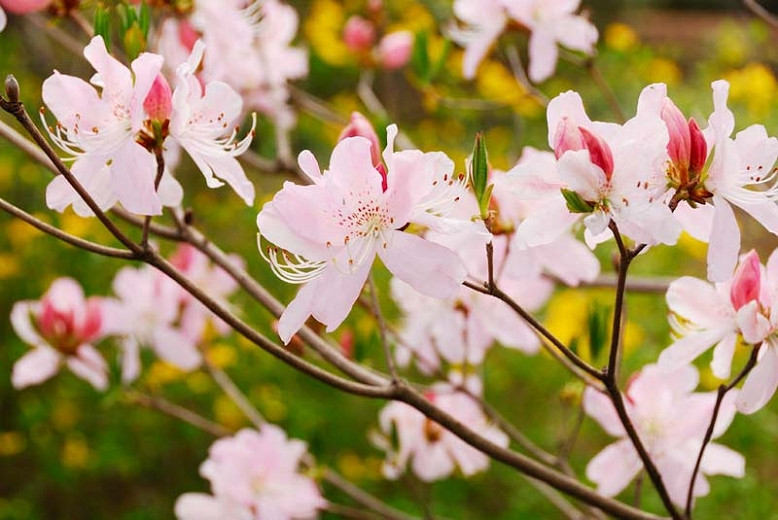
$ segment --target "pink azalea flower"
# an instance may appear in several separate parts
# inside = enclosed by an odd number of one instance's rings
[[[394,479],[404,472],[409,463],[413,472],[422,480],[427,482],[447,478],[458,468],[466,478],[485,469],[489,466],[489,458],[485,455],[405,403],[391,402],[380,411],[379,421],[382,432],[386,437],[374,436],[373,441],[381,448],[387,451],[387,458],[383,466],[383,473],[387,478]],[[508,436],[490,423],[476,402],[465,393],[452,392],[446,387],[440,386],[427,393],[427,398],[444,411],[497,445],[505,447],[509,442]],[[398,446],[391,446],[392,431],[396,431]]]
[[[248,205],[253,204],[255,190],[236,158],[247,150],[254,135],[256,119],[253,115],[252,127],[247,136],[241,140],[236,140],[237,129],[229,130],[230,126],[241,115],[243,103],[240,95],[225,83],[217,81],[206,83],[204,90],[195,74],[203,55],[204,46],[198,41],[195,45],[189,60],[178,68],[178,83],[171,98],[170,135],[191,157],[206,179],[207,185],[212,188],[221,186],[226,181]]]
[[[452,31],[452,39],[465,47],[463,74],[468,79],[474,77],[477,67],[510,20],[518,24],[530,32],[529,49],[529,76],[532,81],[537,83],[548,79],[554,72],[558,56],[557,44],[589,55],[593,53],[598,36],[597,30],[585,17],[574,14],[580,6],[580,0],[477,0],[456,0],[454,4],[454,12],[457,18],[466,24],[465,29],[456,29]]]
[[[580,95],[569,90],[553,99],[547,109],[549,143],[557,158],[555,162],[549,157],[535,154],[508,174],[517,197],[539,202],[530,215],[521,223],[517,232],[525,245],[539,245],[553,241],[583,214],[587,232],[587,241],[592,245],[609,238],[608,225],[612,219],[623,234],[639,243],[654,244],[674,244],[680,233],[680,227],[665,202],[666,180],[662,168],[666,161],[667,129],[658,115],[640,113],[622,125],[591,121],[586,114]],[[583,208],[576,208],[577,213],[571,214],[562,189],[578,197]],[[650,90],[644,90],[638,105],[645,103],[644,98],[653,94]]]
[[[51,0],[0,0],[0,6],[12,13],[19,14],[25,14],[45,9],[51,2]]]
[[[300,153],[300,167],[313,181],[313,185],[301,186],[287,182],[273,200],[264,206],[257,219],[260,233],[277,247],[268,248],[267,257],[275,273],[288,282],[305,284],[280,318],[279,335],[286,343],[311,314],[332,332],[345,319],[360,293],[376,254],[393,274],[427,295],[443,298],[456,294],[466,273],[461,261],[448,249],[401,230],[418,214],[417,205],[436,190],[435,180],[440,154],[424,154],[416,150],[393,152],[393,141],[398,129],[393,125],[388,128],[388,145],[384,152],[385,176],[373,165],[370,141],[359,136],[341,140],[333,151],[329,169],[322,174],[313,155],[307,151]]]
[[[409,31],[395,31],[384,36],[379,43],[377,54],[379,63],[386,69],[391,70],[400,68],[406,65],[410,59],[414,43],[414,35]]]
[[[104,336],[103,319],[103,302],[97,298],[85,299],[83,291],[79,284],[71,278],[58,278],[39,301],[18,301],[12,308],[11,323],[18,336],[33,349],[15,363],[12,375],[12,385],[18,389],[41,383],[54,375],[64,363],[78,377],[87,381],[100,391],[108,387],[108,370],[104,359],[91,344]]]
[[[369,50],[372,46],[376,37],[376,32],[374,24],[363,17],[354,15],[349,18],[344,26],[343,35],[343,41],[350,50],[354,52],[364,52]]]
[[[196,345],[196,340],[178,325],[179,315],[180,289],[152,267],[146,266],[138,269],[126,267],[119,271],[113,280],[113,290],[119,299],[106,301],[107,327],[112,333],[123,336],[122,378],[125,383],[135,379],[140,371],[139,349],[142,344],[151,347],[159,357],[183,370],[192,370],[200,366],[202,359]]]
[[[175,514],[178,520],[210,520],[215,519],[248,520],[261,520],[265,519],[286,520],[315,518],[318,510],[326,505],[315,482],[309,477],[302,475],[298,469],[300,461],[306,450],[305,442],[287,438],[283,430],[273,425],[263,425],[261,431],[243,429],[234,436],[218,440],[210,447],[208,459],[200,466],[200,474],[210,482],[213,495],[198,493],[186,493],[176,501]]]
[[[228,305],[227,300],[238,289],[238,284],[227,272],[220,268],[212,265],[206,256],[189,244],[181,244],[170,258],[170,262],[192,281],[197,286],[222,304]],[[170,283],[174,286],[173,290],[178,292],[179,306],[181,310],[180,322],[182,331],[194,342],[199,342],[203,336],[208,322],[212,322],[217,331],[221,334],[227,334],[231,329],[225,322],[217,317],[189,293],[170,280]],[[236,265],[243,267],[245,263],[238,255],[231,255],[231,261]]]
[[[672,501],[679,506],[685,505],[689,484],[699,451],[711,418],[716,399],[716,392],[694,393],[698,380],[698,373],[692,366],[685,366],[666,372],[654,365],[647,365],[630,382],[624,399],[627,412],[639,436],[661,475]],[[605,448],[590,461],[586,469],[586,477],[597,484],[597,491],[606,496],[616,496],[638,475],[643,466],[638,454],[627,435],[610,400],[603,394],[589,387],[585,390],[583,403],[586,413],[596,420],[609,434],[620,439]],[[707,446],[694,487],[694,497],[707,495],[709,491],[706,475],[720,474],[742,478],[745,472],[745,460],[740,454],[720,444],[712,443]],[[733,393],[729,393],[723,401],[713,433],[713,439],[720,437],[726,430],[734,417]]]
[[[162,57],[144,52],[131,64],[131,70],[109,55],[101,36],[96,36],[85,49],[83,54],[98,73],[92,78],[92,84],[101,88],[101,93],[81,79],[56,72],[43,83],[42,98],[58,121],[55,127],[49,129],[49,134],[56,144],[72,157],[71,170],[103,210],[109,209],[118,201],[130,212],[149,215],[159,214],[163,204],[176,205],[181,200],[161,200],[154,186],[156,164],[153,155],[138,142],[137,137],[143,127],[145,118],[143,104],[162,66]],[[71,204],[78,215],[92,215],[91,211],[62,176],[57,176],[48,186],[46,194],[47,204],[50,208],[61,211]]]
[[[695,238],[708,242],[708,279],[719,282],[729,279],[736,264],[740,247],[740,231],[731,206],[735,205],[748,213],[772,233],[778,235],[778,177],[773,167],[778,155],[778,139],[768,136],[763,125],[753,125],[737,133],[733,140],[734,116],[726,105],[729,87],[727,81],[719,80],[712,83],[714,107],[708,126],[702,133],[692,119],[688,125],[688,140],[683,123],[683,116],[666,96],[666,87],[662,83],[650,86],[658,94],[641,109],[647,112],[661,113],[672,135],[669,147],[670,157],[666,170],[669,184],[678,190],[687,193],[687,204],[680,204],[675,213],[676,217]]]

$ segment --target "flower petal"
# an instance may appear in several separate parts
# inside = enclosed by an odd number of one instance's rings
[[[778,356],[776,353],[775,348],[770,345],[765,344],[763,347],[765,350],[756,366],[748,376],[736,400],[736,404],[737,408],[741,413],[748,414],[754,413],[766,405],[775,392],[778,387]]]
[[[11,379],[12,384],[14,388],[19,389],[32,385],[38,384],[52,377],[58,371],[62,356],[50,347],[44,346],[35,348],[27,353],[14,364]]]

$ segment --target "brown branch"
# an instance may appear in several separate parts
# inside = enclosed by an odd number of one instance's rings
[[[180,420],[217,437],[221,437],[229,435],[233,433],[228,429],[221,425],[203,417],[190,410],[173,403],[163,398],[156,396],[152,396],[133,390],[128,390],[126,395],[132,403],[137,404],[146,408],[153,409]]]
[[[712,438],[722,402],[726,394],[730,391],[745,378],[756,365],[761,344],[760,343],[753,347],[751,354],[746,364],[738,375],[728,384],[719,386],[712,416],[697,457],[693,472],[690,480],[685,509],[685,514],[690,520],[692,516],[693,493],[696,479],[700,469],[705,450]]]
[[[743,0],[744,5],[756,15],[764,21],[775,30],[778,30],[778,18],[766,9],[755,0]]]

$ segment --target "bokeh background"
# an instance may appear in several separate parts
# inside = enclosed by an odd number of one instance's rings
[[[109,295],[111,278],[124,263],[74,250],[0,213],[0,520],[75,519],[155,520],[172,518],[174,500],[185,491],[208,491],[197,471],[213,438],[207,433],[134,403],[131,391],[166,398],[235,430],[250,423],[202,370],[187,374],[148,356],[142,378],[130,390],[119,386],[115,344],[103,345],[112,364],[112,389],[102,394],[66,372],[39,386],[16,392],[10,385],[11,366],[28,348],[14,335],[7,318],[14,301],[39,298],[57,276],[78,278],[89,295]],[[777,34],[735,1],[599,1],[584,2],[601,32],[596,62],[627,115],[633,114],[639,91],[650,82],[665,82],[678,107],[703,122],[712,109],[710,81],[727,78],[738,129],[761,122],[773,136],[778,132]],[[471,479],[454,478],[428,486],[408,476],[391,482],[380,477],[381,454],[367,439],[383,403],[345,395],[303,377],[234,335],[204,344],[209,359],[231,375],[265,417],[306,441],[316,458],[400,509],[422,515],[424,502],[435,514],[448,518],[557,518],[559,513],[518,474],[498,464]],[[495,52],[472,83],[461,80],[461,50],[453,47],[430,82],[429,70],[420,65],[376,73],[375,88],[390,117],[369,115],[379,129],[396,121],[422,151],[445,150],[462,171],[476,131],[484,129],[493,166],[505,170],[516,161],[524,145],[545,148],[546,128],[543,108],[515,81],[503,54]],[[580,386],[545,355],[530,357],[495,347],[485,365],[486,397],[536,443],[555,453],[580,420]],[[739,416],[721,441],[746,455],[748,475],[741,480],[713,476],[711,495],[698,501],[697,518],[778,518],[778,402],[751,416]],[[340,40],[345,18],[365,8],[362,1],[311,0],[294,2],[302,17],[298,38],[310,51],[310,76],[295,86],[322,99],[343,119],[353,110],[366,111],[354,91],[362,68]],[[197,225],[215,238],[224,249],[245,257],[249,271],[287,302],[295,290],[276,281],[255,250],[255,214],[288,177],[274,173],[250,172],[261,194],[254,208],[247,208],[228,190],[208,190],[186,162],[180,174]],[[31,113],[40,106],[40,84],[55,69],[87,78],[87,64],[48,36],[49,30],[64,30],[85,41],[69,22],[32,18],[13,18],[0,39],[0,75],[15,73]],[[0,140],[0,190],[1,196],[76,235],[111,243],[96,221],[48,211],[42,194],[51,175],[5,142]],[[594,308],[610,310],[613,294],[607,289],[559,290],[540,315],[552,330],[598,364],[586,321]],[[662,295],[629,295],[624,375],[655,358],[670,339]],[[445,47],[439,30],[451,21],[451,2],[427,0],[386,0],[391,25],[427,35],[430,58],[437,59]],[[705,246],[685,236],[676,248],[657,247],[633,263],[633,273],[647,276],[703,275]],[[581,66],[563,59],[556,76],[539,87],[549,98],[569,88],[581,92],[592,119],[613,119],[604,96]],[[320,119],[301,109],[292,138],[294,151],[310,148],[325,164],[343,121]],[[353,335],[355,358],[381,367],[377,330],[370,316],[357,308],[334,338]],[[569,461],[578,472],[610,440],[592,420],[584,418]],[[744,218],[744,249],[757,247],[764,261],[778,242]],[[233,299],[242,317],[271,335],[271,316],[244,296]],[[266,157],[274,154],[272,127],[262,120],[254,148]],[[644,485],[643,503],[655,511],[662,511],[657,496]],[[712,389],[718,384],[706,368],[708,358],[701,359],[703,386]],[[613,251],[606,245],[596,251],[608,272]],[[379,272],[379,285],[387,295],[388,274]],[[348,501],[325,486],[326,495],[336,501]],[[390,317],[398,316],[387,298],[383,303]],[[516,36],[514,41],[524,53],[527,38]],[[630,501],[631,486],[621,497]],[[748,353],[738,352],[741,364]]]

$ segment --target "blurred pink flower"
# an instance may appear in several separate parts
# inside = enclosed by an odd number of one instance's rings
[[[401,68],[407,64],[410,59],[414,43],[414,35],[409,31],[397,31],[385,35],[379,43],[377,51],[378,60],[382,67],[389,70]]]
[[[287,520],[316,518],[317,510],[327,505],[315,483],[311,478],[300,474],[298,467],[306,449],[305,443],[296,439],[288,440],[283,430],[273,425],[265,424],[260,431],[245,429],[233,436],[217,440],[209,449],[209,457],[200,467],[200,474],[210,481],[213,495],[197,493],[186,493],[176,501],[175,514],[178,520],[210,520],[217,519],[244,520]]]
[[[308,150],[299,155],[300,167],[312,181],[313,185],[301,186],[287,182],[273,200],[264,206],[257,219],[260,234],[276,246],[260,250],[278,276],[289,283],[306,283],[279,319],[279,336],[287,343],[310,315],[326,325],[328,331],[334,330],[347,316],[360,293],[377,254],[389,271],[421,292],[434,297],[446,298],[456,293],[466,273],[461,261],[448,249],[401,230],[414,219],[418,206],[432,192],[441,154],[424,154],[416,150],[392,152],[397,129],[393,124],[388,129],[388,143],[383,155],[386,166],[386,179],[373,164],[370,140],[360,137],[346,138],[338,143],[333,151],[329,169],[322,174],[315,158]]]
[[[91,344],[104,336],[103,319],[103,301],[98,298],[85,299],[83,291],[79,284],[71,278],[58,278],[39,301],[21,301],[12,306],[11,323],[18,336],[33,349],[15,363],[12,375],[12,384],[17,389],[43,382],[53,376],[64,363],[77,376],[87,381],[100,391],[108,387],[108,372],[105,360]]]
[[[664,371],[655,365],[646,365],[630,382],[624,397],[627,413],[647,451],[654,462],[673,502],[682,507],[685,503],[693,469],[716,403],[716,392],[692,393],[698,384],[698,374],[695,368],[687,365],[671,371]],[[639,473],[643,465],[608,397],[592,388],[586,387],[583,403],[585,411],[603,427],[607,433],[621,439],[605,448],[590,461],[586,470],[587,477],[597,484],[597,491],[606,496],[614,496],[621,492]],[[694,497],[707,495],[710,490],[705,475],[721,474],[741,478],[745,475],[745,460],[740,454],[720,444],[712,443],[707,446],[694,487]],[[735,415],[734,391],[726,395],[719,412],[712,438],[717,438],[725,432]]]
[[[363,52],[369,50],[372,46],[376,37],[376,31],[374,25],[368,20],[360,16],[353,15],[349,18],[344,26],[343,35],[344,42],[349,49],[354,52]]]
[[[52,0],[0,0],[0,6],[9,12],[16,14],[23,14],[43,10],[50,4]]]
[[[373,442],[388,453],[382,469],[387,478],[394,479],[404,472],[409,463],[412,470],[421,480],[429,482],[449,477],[458,467],[464,476],[468,477],[487,468],[489,464],[489,457],[466,443],[458,437],[405,403],[393,402],[383,408],[379,417],[380,427],[384,436],[374,435]],[[477,403],[468,395],[440,386],[426,393],[426,397],[442,410],[495,444],[504,447],[510,443],[507,435],[489,422]],[[390,441],[395,430],[398,446],[393,446]]]

